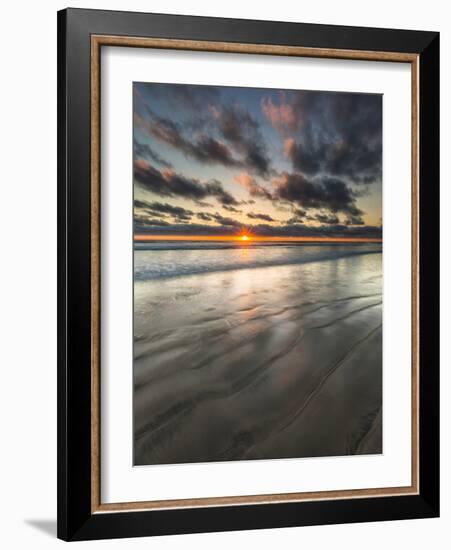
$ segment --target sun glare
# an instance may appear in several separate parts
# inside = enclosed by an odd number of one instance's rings
[[[248,241],[249,239],[250,238],[246,235],[241,235],[240,238],[241,241]]]

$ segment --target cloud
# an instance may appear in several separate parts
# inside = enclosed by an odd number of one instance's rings
[[[341,237],[370,238],[381,239],[382,235],[382,228],[379,226],[350,226],[342,224],[323,226],[310,226],[299,223],[297,224],[276,226],[266,224],[246,225],[246,230],[253,235],[263,237],[319,237],[332,238]],[[146,227],[145,225],[139,225],[139,231],[135,229],[136,234],[169,235],[187,235],[218,236],[234,236],[239,235],[242,228],[239,224],[223,225],[219,219],[217,225],[194,224],[179,223],[181,224],[172,224],[168,226],[151,223]]]
[[[163,92],[168,102],[178,105],[182,105],[187,109],[194,111],[198,114],[199,110],[205,109],[206,105],[215,101],[218,101],[220,94],[220,88],[209,86],[205,86],[181,84],[165,84]]]
[[[217,201],[224,205],[238,205],[241,203],[235,199],[229,192],[225,191],[221,183],[217,180],[211,180],[204,184],[206,189],[209,196],[215,197]]]
[[[232,148],[242,156],[242,165],[252,172],[264,177],[268,177],[271,172],[269,155],[258,124],[248,111],[238,104],[226,106],[212,106],[210,110],[217,123],[219,131],[223,137]]]
[[[256,182],[255,178],[245,172],[243,172],[233,178],[235,182],[243,187],[248,191],[250,195],[254,197],[258,197],[270,200],[273,198],[270,192],[262,186]],[[250,200],[247,204],[252,204]]]
[[[299,209],[294,207],[293,210],[293,214],[299,218],[302,218],[307,217],[307,213],[305,210]]]
[[[296,143],[294,139],[295,138],[289,137],[284,140],[284,153],[286,158],[291,159],[293,158],[294,154],[294,150],[296,147]]]
[[[216,222],[218,224],[224,227],[228,227],[241,228],[242,224],[236,220],[231,218],[222,216],[221,214],[217,213],[198,212],[196,215],[198,218],[204,221]],[[208,226],[211,227],[213,226]]]
[[[161,196],[183,196],[195,200],[200,200],[206,197],[208,193],[204,186],[198,180],[187,178],[170,170],[160,171],[143,159],[139,159],[134,162],[134,177],[141,186],[154,193]]]
[[[320,214],[316,214],[315,219],[322,224],[333,225],[339,224],[339,218],[334,214],[328,215],[330,214],[324,214],[318,213]]]
[[[167,203],[153,202],[148,202],[139,200],[135,200],[134,203],[135,208],[142,209],[154,215],[166,216],[169,215],[181,221],[188,221],[194,213],[190,210],[184,209],[186,208],[171,205]]]
[[[247,217],[251,219],[257,220],[261,220],[269,222],[274,222],[275,220],[269,215],[261,213],[257,213],[249,212],[251,213],[247,213]]]
[[[309,176],[314,175],[322,171],[322,165],[324,161],[326,153],[318,148],[313,149],[312,145],[299,144],[292,138],[287,138],[284,143],[284,149],[286,157],[291,160],[294,168],[304,174]]]
[[[141,158],[149,160],[154,162],[166,168],[172,168],[172,164],[164,159],[147,144],[143,144],[134,139],[133,142],[134,158]]]
[[[355,216],[349,216],[346,221],[346,225],[351,226],[360,226],[364,225],[364,220],[361,218],[363,217]]]
[[[202,163],[210,164],[217,163],[230,167],[242,167],[263,177],[268,177],[271,172],[268,151],[258,123],[245,108],[237,103],[226,105],[221,102],[219,88],[204,86],[147,84],[139,83],[134,85],[139,106],[135,108],[135,125],[155,138],[175,148]],[[161,116],[149,107],[151,98],[168,103],[177,114],[177,123],[166,116]],[[192,136],[195,129],[196,135]]]
[[[233,196],[224,189],[219,181],[213,180],[203,183],[196,179],[186,177],[171,170],[160,171],[143,159],[139,159],[134,162],[134,176],[137,183],[146,190],[163,197],[169,197],[178,196],[198,202],[208,198],[214,198],[222,204],[231,205],[238,205],[239,203]]]
[[[168,118],[158,115],[146,105],[145,109],[146,113],[145,118],[136,112],[134,116],[135,125],[151,136],[171,146],[180,151],[185,155],[205,164],[220,164],[227,167],[239,167],[244,168],[263,177],[268,177],[271,173],[269,155],[258,124],[244,108],[236,105],[217,108],[213,106],[210,109],[211,117],[215,124],[214,129],[220,135],[221,139],[204,133],[198,133],[197,137],[184,135],[188,124],[176,123]]]
[[[192,143],[188,142],[186,145],[186,152],[199,161],[207,164],[212,163],[218,163],[227,166],[240,166],[240,162],[233,158],[230,150],[224,143],[220,142],[213,138],[208,136],[201,136],[196,142]]]
[[[216,214],[211,214],[211,219],[215,220],[216,222],[223,226],[234,227],[242,227],[241,223],[231,218],[225,217],[224,217],[218,213],[214,213]]]
[[[172,107],[182,108],[196,112],[197,114],[208,104],[219,100],[220,94],[220,88],[212,86],[204,86],[184,84],[146,83],[134,83],[134,90],[142,98],[145,93],[150,97],[167,103]]]
[[[229,227],[242,228],[243,224],[234,219],[223,216],[217,212],[213,213],[207,212],[197,212],[196,215],[200,220],[207,222],[215,222],[223,227]],[[207,226],[210,227],[215,227],[213,226]]]
[[[382,229],[378,226],[360,226],[354,227],[343,224],[330,225],[326,226],[314,226],[299,223],[295,224],[278,226],[272,226],[264,224],[249,226],[249,230],[252,234],[260,236],[293,237],[344,237],[367,238],[373,238],[380,239],[382,235]]]
[[[223,208],[226,210],[230,212],[237,213],[242,213],[242,210],[238,209],[233,206],[230,206],[224,203]]]
[[[341,212],[357,218],[364,214],[356,205],[356,197],[352,189],[345,184],[342,180],[336,178],[324,177],[313,181],[298,173],[287,173],[285,172],[277,179],[273,181],[274,191],[274,197],[290,202],[295,203],[304,208],[311,208],[326,209],[333,213]]]
[[[240,162],[233,157],[229,148],[226,144],[206,135],[199,136],[196,140],[190,139],[184,136],[181,126],[166,118],[158,116],[147,107],[149,118],[145,119],[136,113],[134,117],[135,124],[153,137],[167,144],[180,151],[185,155],[191,157],[204,164],[213,164],[217,163],[228,167],[241,166]]]
[[[137,234],[144,233],[148,233],[153,231],[157,228],[169,228],[173,227],[173,224],[161,219],[150,218],[145,216],[138,216],[134,215],[134,233]]]
[[[306,219],[310,218],[310,216],[308,216],[306,211],[301,209],[295,208],[293,208],[292,211],[293,216],[284,223],[289,224],[297,224],[301,223]]]
[[[148,202],[137,199],[135,199],[134,202],[134,208],[137,209],[145,209],[148,207],[149,203],[146,203]]]
[[[210,221],[213,219],[211,214],[203,212],[199,212],[195,215],[200,219],[204,221]]]
[[[270,97],[264,97],[261,101],[261,108],[263,113],[274,128],[282,135],[286,134],[288,132],[293,132],[297,130],[298,124],[298,114],[292,105],[286,102],[286,97],[283,91],[280,95],[280,101],[279,105],[275,105]]]
[[[274,105],[271,98],[264,98],[261,103],[262,111],[275,129],[284,137],[284,149],[286,157],[291,161],[294,169],[308,176],[325,175],[340,177],[357,184],[370,184],[380,180],[382,176],[382,96],[375,94],[361,94],[306,91],[290,92],[290,103],[282,93],[280,105]]]

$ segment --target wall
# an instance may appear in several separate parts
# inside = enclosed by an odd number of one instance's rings
[[[62,542],[55,540],[56,497],[56,10],[66,7],[64,2],[48,0],[44,3],[30,1],[4,4],[2,11],[2,75],[0,111],[2,161],[0,165],[1,176],[0,227],[2,259],[0,294],[2,344],[0,348],[1,360],[0,408],[2,447],[0,474],[1,538],[5,548],[53,548]],[[223,3],[204,0],[187,3],[180,0],[156,0],[152,2],[98,1],[71,2],[72,7],[81,7],[282,20],[321,23],[434,30],[442,32],[442,228],[444,237],[451,235],[449,182],[450,176],[450,99],[451,33],[446,3],[439,0],[400,2],[381,0],[372,3],[350,0],[303,3],[280,0],[276,3],[229,0]],[[274,547],[336,547],[377,549],[404,545],[412,550],[428,547],[443,548],[450,533],[451,512],[449,463],[450,459],[450,398],[443,394],[442,405],[442,519],[373,524],[318,527],[253,532],[165,537],[152,540],[153,548],[183,548]],[[442,314],[443,358],[442,395],[450,386],[450,377],[446,368],[450,363],[449,332],[450,286],[442,288]],[[128,540],[96,543],[114,548],[139,548],[149,544],[150,540]],[[450,280],[449,240],[442,239],[442,281]]]

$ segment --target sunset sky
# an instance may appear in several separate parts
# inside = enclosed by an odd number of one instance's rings
[[[170,237],[233,237],[245,234],[258,238],[330,238],[381,239],[382,232],[382,95],[323,92],[143,83],[134,83],[134,216],[135,238]]]

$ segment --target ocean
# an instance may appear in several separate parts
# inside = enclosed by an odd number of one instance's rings
[[[201,273],[216,272],[239,269],[299,264],[330,260],[362,254],[381,253],[382,245],[378,243],[338,244],[275,243],[258,242],[254,243],[175,241],[157,241],[148,243],[135,243],[135,252],[134,275],[136,281]]]

